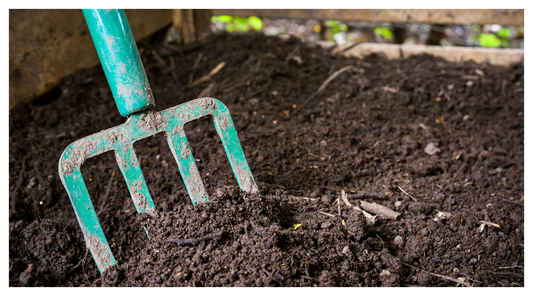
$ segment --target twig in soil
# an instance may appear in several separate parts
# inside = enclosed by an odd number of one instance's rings
[[[115,170],[113,170],[112,175],[109,181],[107,186],[106,191],[102,197],[103,202],[102,203],[101,207],[100,205],[99,213],[102,211],[107,202],[107,199],[110,193],[111,186],[113,182],[115,174]]]
[[[348,70],[356,70],[361,71],[361,70],[350,65],[342,68],[334,73],[326,80],[324,82],[315,93],[314,93],[290,115],[291,116],[296,114],[304,107],[316,97],[330,82],[342,73]]]
[[[289,54],[285,60],[285,64],[286,66],[289,62],[295,55],[298,51],[299,47],[297,46],[296,46],[293,51]]]
[[[335,215],[327,213],[320,211],[319,212],[319,213],[332,217],[337,217]]]
[[[503,267],[499,267],[499,269],[506,269],[519,268],[523,268],[523,266],[514,265],[516,266]]]
[[[480,221],[481,224],[484,224],[495,227],[500,228],[500,226],[498,224],[487,221]]]
[[[170,59],[170,65],[171,63],[170,69],[171,74],[175,81],[178,86],[183,89],[184,87],[179,80],[176,73],[174,69],[175,69],[175,64],[174,57],[171,56]]]
[[[418,269],[431,275],[448,280],[461,284],[467,287],[473,287],[467,282],[466,282],[453,278],[446,276],[433,273],[427,271],[421,268],[413,266],[407,263],[403,262],[402,263],[402,264],[412,268]]]
[[[504,202],[515,204],[517,205],[524,206],[524,203],[519,201],[515,201],[511,200],[503,199]]]
[[[374,203],[369,203],[365,201],[361,201],[360,204],[363,209],[371,213],[380,215],[381,216],[388,219],[395,219],[401,214],[395,211],[394,211],[387,207]]]
[[[195,86],[204,82],[211,80],[211,77],[217,73],[225,66],[225,62],[222,62],[216,66],[210,73],[205,75],[191,83],[189,86],[190,87]]]
[[[22,184],[24,179],[23,174],[26,168],[26,167],[25,163],[28,156],[27,154],[22,160],[22,168],[19,175],[19,180],[18,178],[17,184],[14,190],[11,195],[12,196],[11,205],[12,210],[15,214],[17,212],[15,207],[16,205],[16,196],[19,189]]]
[[[95,284],[103,278],[100,278],[102,277],[98,278],[91,284],[91,286],[95,286]]]
[[[399,186],[397,186],[402,192],[411,198],[412,198],[416,203],[417,201],[418,200],[411,195],[405,191]]]
[[[204,54],[200,53],[197,58],[193,66],[193,69],[196,69],[198,66],[203,56],[203,55]]]
[[[347,196],[344,190],[341,191],[342,198],[346,205],[354,210],[358,211],[363,213],[370,225],[371,225],[375,224],[376,216],[373,216],[367,212],[358,207],[354,205],[353,205],[348,201]]]
[[[381,240],[382,244],[382,248],[385,249],[385,245],[384,242],[378,234],[375,235]]]
[[[151,52],[154,57],[161,66],[166,66],[166,63],[162,58],[155,50],[151,50]]]
[[[84,269],[84,262],[89,249],[87,248],[86,247],[86,251],[84,256],[82,260],[82,269],[87,282],[90,283],[90,282]]]
[[[483,282],[475,280],[469,277],[467,274],[463,273],[459,273],[460,275],[464,275],[468,281],[469,280],[475,282],[480,283],[482,284]]]
[[[301,199],[309,200],[314,201],[319,199],[317,198],[311,198],[296,196],[289,195],[287,196],[288,198]]]
[[[483,225],[488,225],[494,227],[500,228],[501,227],[497,224],[491,222],[485,221],[481,221],[471,212],[467,210],[463,209],[462,211],[466,212],[472,215],[479,224]],[[484,228],[481,228],[481,232],[482,230]]]
[[[219,232],[214,234],[210,234],[206,236],[200,238],[192,239],[187,239],[183,240],[179,239],[168,239],[168,241],[177,243],[179,245],[189,244],[192,245],[199,243],[199,242],[215,238],[220,236],[223,234],[223,230]]]
[[[77,265],[72,268],[72,270],[76,269],[84,260],[88,252],[88,250],[87,248],[84,256],[82,259],[81,258]]]

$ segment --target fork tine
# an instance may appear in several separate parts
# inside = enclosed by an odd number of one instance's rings
[[[192,202],[195,204],[203,203],[208,201],[208,196],[204,185],[192,155],[183,127],[175,129],[173,133],[167,133],[167,141],[171,149],[173,155],[177,163],[183,180]]]
[[[250,169],[247,162],[243,151],[232,119],[229,111],[225,105],[216,99],[208,98],[197,99],[199,100],[208,100],[212,101],[212,104],[216,104],[216,108],[211,112],[215,127],[224,147],[226,154],[239,185],[243,191],[251,193],[257,193],[258,189]]]
[[[100,224],[81,173],[78,167],[74,167],[69,174],[61,175],[61,179],[69,196],[86,242],[86,245],[95,260],[100,273],[103,273],[107,268],[116,264],[116,262]]]
[[[155,212],[155,207],[146,183],[132,144],[129,145],[124,145],[119,149],[115,150],[115,154],[117,162],[126,182],[128,188],[133,200],[138,213],[148,213],[154,216]]]

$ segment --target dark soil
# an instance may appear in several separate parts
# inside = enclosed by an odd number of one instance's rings
[[[250,166],[261,192],[254,195],[241,193],[210,118],[186,124],[186,132],[212,202],[193,207],[163,134],[136,143],[135,148],[159,214],[155,217],[137,214],[112,152],[85,161],[82,172],[105,233],[118,263],[101,277],[92,256],[88,253],[70,202],[57,174],[58,160],[64,148],[77,139],[124,122],[116,108],[101,67],[84,70],[65,79],[57,91],[31,104],[16,107],[10,112],[9,149],[10,181],[9,286],[461,286],[457,282],[430,274],[462,279],[472,286],[524,286],[524,69],[522,63],[506,68],[468,63],[455,64],[427,55],[391,60],[373,54],[361,60],[333,55],[326,49],[311,47],[295,39],[284,40],[260,35],[215,35],[206,42],[183,47],[148,42],[140,48],[159,111],[202,96],[213,96],[228,106]],[[338,201],[344,189],[354,205],[359,201],[375,202],[401,213],[396,220],[378,218],[376,224],[368,226],[364,216]],[[291,115],[334,72],[349,64],[360,70],[343,72],[297,114]],[[227,63],[210,81],[191,87],[187,86],[223,62]],[[430,142],[440,150],[429,156],[425,151]],[[480,232],[481,220],[498,224],[500,228],[487,226]],[[446,219],[436,219],[438,211],[451,213]],[[148,240],[143,225],[152,237]]]

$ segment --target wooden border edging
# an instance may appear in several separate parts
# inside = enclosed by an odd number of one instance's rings
[[[331,51],[334,53],[342,52],[344,56],[362,57],[374,53],[383,53],[387,58],[392,59],[400,58],[403,53],[403,58],[411,55],[424,54],[428,54],[443,58],[448,61],[457,63],[461,62],[472,61],[476,63],[482,63],[487,62],[493,65],[504,66],[508,66],[513,63],[523,61],[524,55],[524,50],[520,49],[500,49],[478,48],[451,46],[447,47],[437,46],[418,45],[406,44],[401,45],[395,44],[361,43],[343,52],[343,50],[354,44],[346,44],[338,46]],[[316,43],[326,48],[336,45],[331,41],[321,41]]]
[[[79,70],[97,65],[99,60],[81,10],[63,9],[10,9],[9,14],[9,110],[20,103],[29,101],[46,93],[58,85],[63,78]],[[126,9],[125,11],[132,31],[137,41],[150,35],[172,23],[172,11],[159,9]]]
[[[522,26],[524,25],[524,9],[212,9],[213,15],[227,15],[245,17],[252,16],[274,18],[299,18],[310,19],[354,21],[391,22],[425,23],[438,24],[492,24]]]

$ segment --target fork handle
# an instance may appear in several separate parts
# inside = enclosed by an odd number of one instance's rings
[[[112,92],[117,106],[121,115],[126,116],[154,107],[155,103],[147,77],[132,33],[123,9],[82,9],[83,13],[91,35],[94,44]]]

